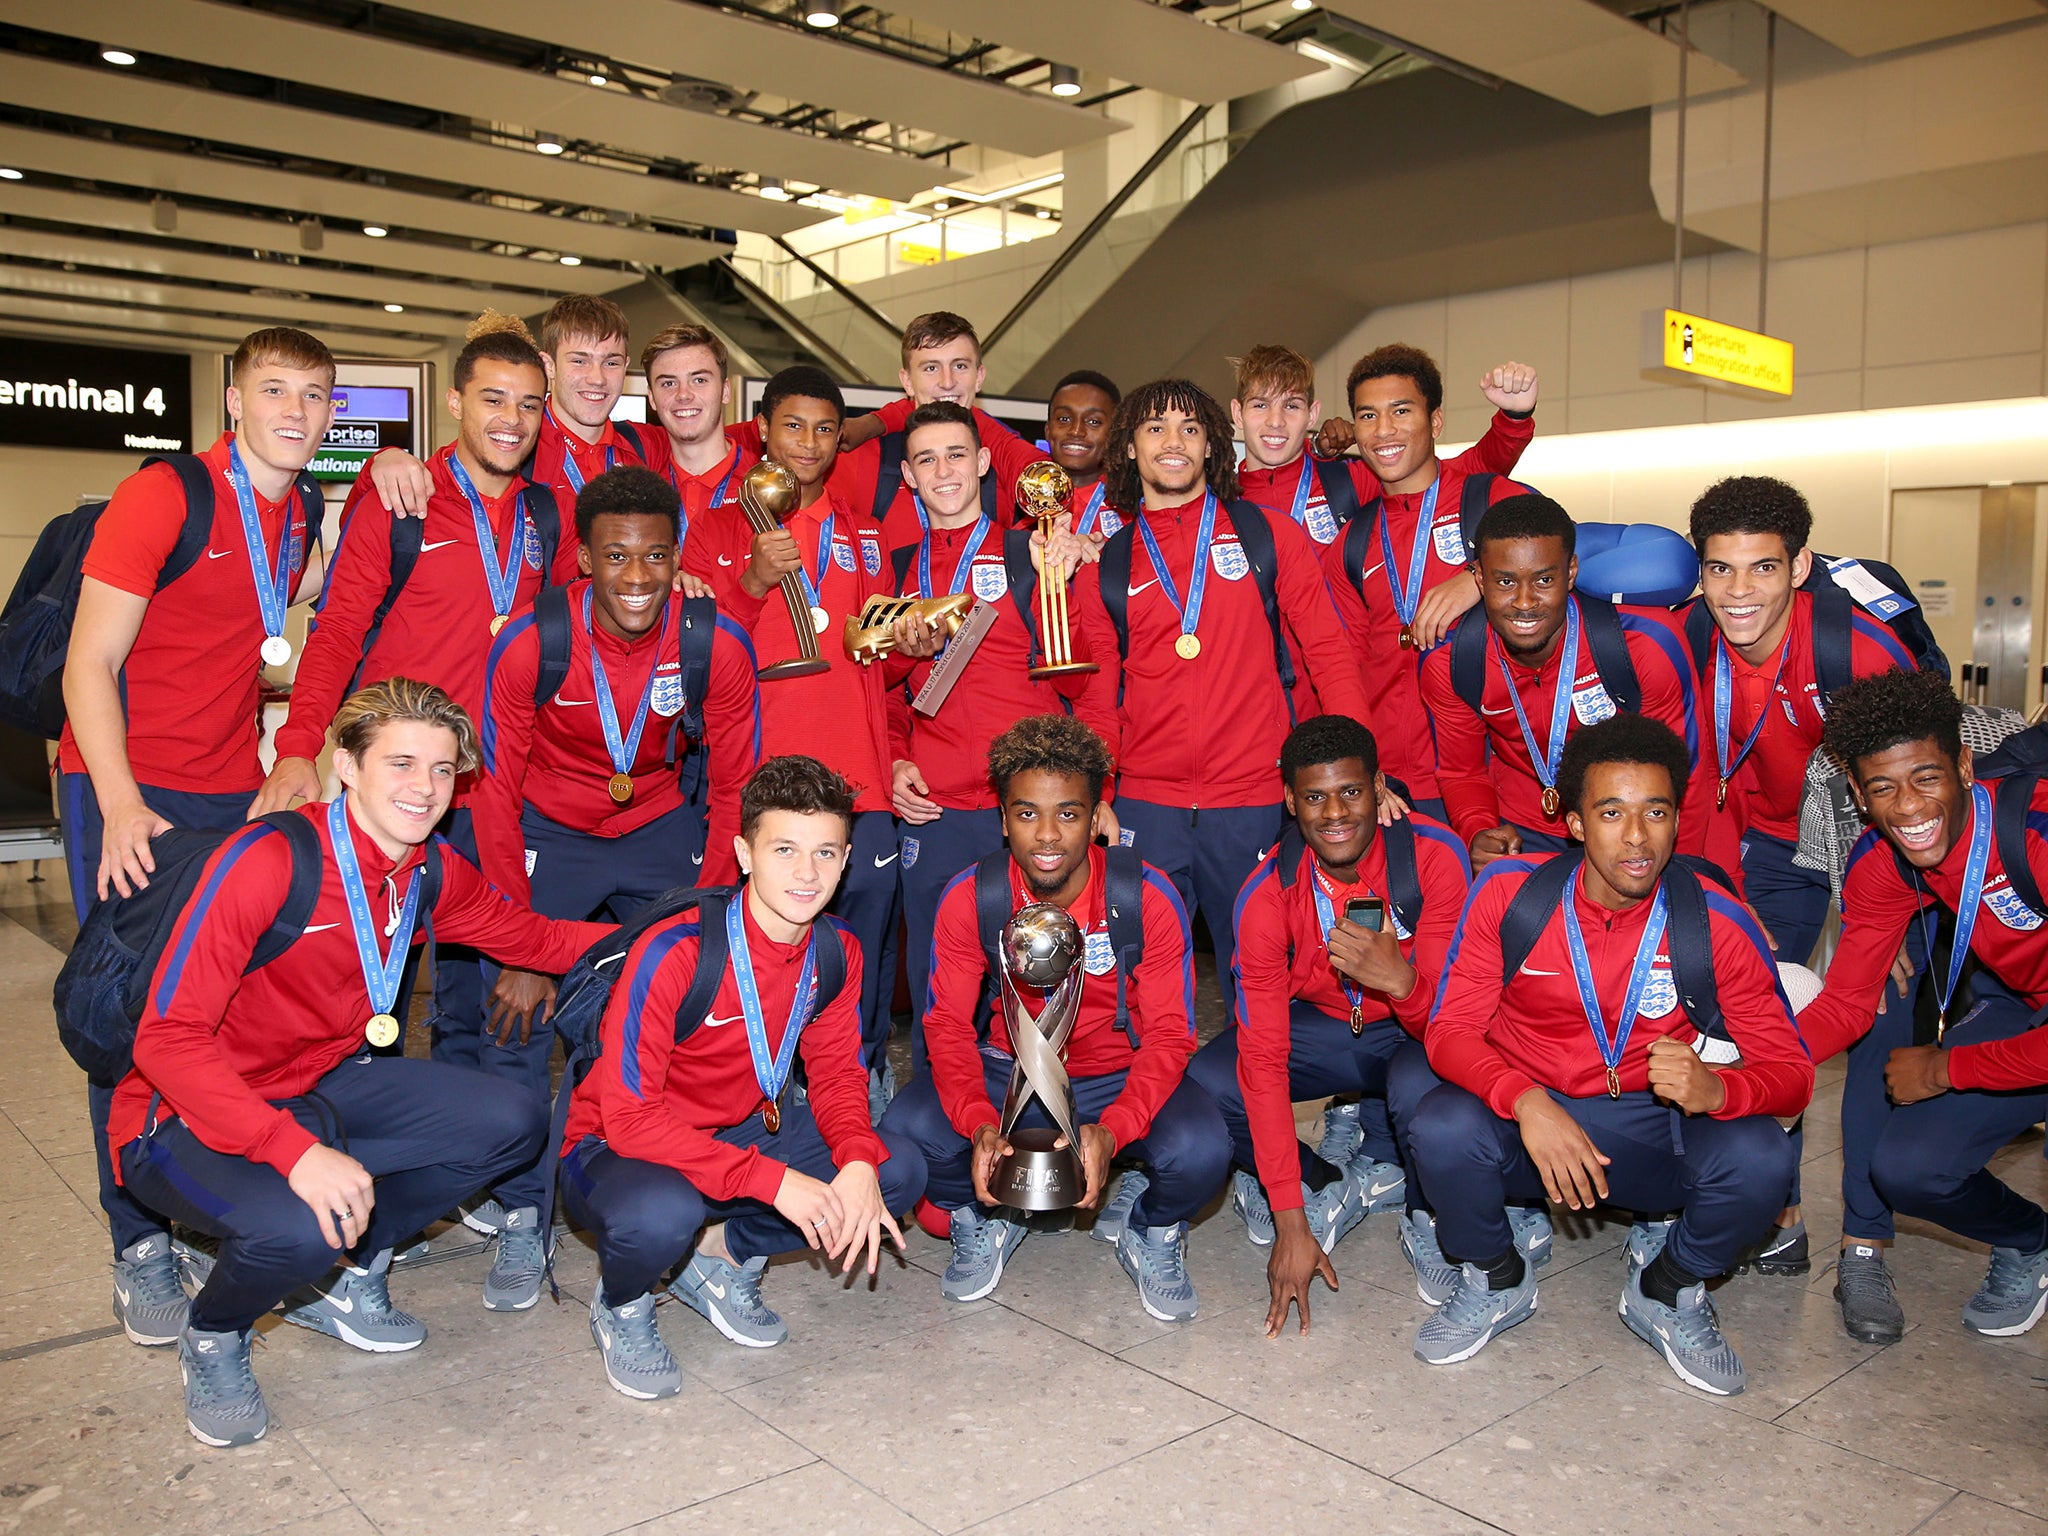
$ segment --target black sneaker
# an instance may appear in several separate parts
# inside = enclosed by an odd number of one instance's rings
[[[1904,1320],[1881,1246],[1853,1243],[1840,1251],[1834,1295],[1840,1304],[1844,1329],[1858,1341],[1882,1345],[1899,1342],[1903,1334]]]
[[[1751,1273],[1770,1277],[1804,1276],[1810,1273],[1811,1265],[1807,1230],[1802,1219],[1787,1227],[1773,1226],[1762,1241],[1745,1252],[1735,1271],[1739,1275]]]

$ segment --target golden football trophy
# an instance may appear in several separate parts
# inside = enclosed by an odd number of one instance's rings
[[[1094,663],[1074,660],[1066,582],[1049,579],[1042,568],[1037,596],[1042,663],[1029,669],[1028,676],[1033,680],[1046,680],[1069,674],[1091,673],[1100,669]],[[1055,462],[1043,459],[1026,467],[1019,475],[1017,485],[1020,506],[1037,521],[1041,538],[1049,546],[1057,518],[1068,513],[1067,501],[1073,490],[1071,477]]]
[[[756,533],[775,532],[782,526],[782,519],[798,505],[799,487],[794,475],[783,466],[764,460],[750,469],[742,479],[738,496],[743,511]],[[797,657],[759,667],[758,676],[763,680],[778,680],[827,672],[831,664],[820,655],[811,606],[799,572],[786,573],[780,582],[800,651]]]

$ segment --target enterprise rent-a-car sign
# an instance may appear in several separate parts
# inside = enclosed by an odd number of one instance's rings
[[[0,335],[0,444],[117,451],[190,451],[192,434],[191,359],[185,354],[96,346]]]

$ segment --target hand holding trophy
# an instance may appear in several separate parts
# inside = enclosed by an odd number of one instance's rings
[[[1031,680],[1045,680],[1068,674],[1091,673],[1099,670],[1095,663],[1076,661],[1073,656],[1066,581],[1042,574],[1038,587],[1038,605],[1041,663],[1028,669]],[[1017,478],[1020,506],[1036,519],[1042,541],[1050,541],[1056,520],[1068,512],[1067,501],[1073,489],[1069,474],[1052,460],[1041,460],[1026,467]]]
[[[1081,964],[1083,940],[1079,925],[1062,907],[1035,902],[1019,910],[1004,928],[1001,947],[1001,1003],[1016,1059],[1001,1115],[1000,1134],[1013,1150],[998,1162],[988,1187],[999,1204],[1032,1211],[1062,1210],[1080,1203],[1087,1191],[1071,1081],[1061,1055],[1078,1015],[1085,969]],[[1054,1127],[1015,1127],[1034,1096],[1042,1103]],[[1019,988],[1020,983],[1046,995],[1041,1011],[1034,1015]]]
[[[749,523],[757,533],[773,532],[796,506],[800,490],[795,476],[784,466],[765,460],[752,467],[741,480],[738,499]],[[829,670],[830,663],[819,654],[816,630],[823,610],[814,610],[802,586],[802,572],[791,571],[779,583],[786,599],[799,650],[798,657],[759,667],[758,676],[763,680],[776,680],[813,675]]]

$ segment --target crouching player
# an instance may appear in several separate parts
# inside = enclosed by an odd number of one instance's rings
[[[1513,898],[1550,860],[1524,855],[1494,859],[1476,882],[1454,938],[1425,1043],[1438,1083],[1413,1097],[1399,1084],[1397,1120],[1436,1218],[1436,1236],[1446,1259],[1463,1267],[1450,1295],[1418,1332],[1414,1353],[1431,1365],[1462,1361],[1536,1310],[1536,1273],[1514,1241],[1506,1204],[1545,1196],[1581,1210],[1604,1200],[1639,1210],[1682,1210],[1674,1224],[1639,1224],[1630,1237],[1620,1315],[1691,1386],[1724,1396],[1743,1390],[1743,1364],[1721,1333],[1703,1282],[1730,1269],[1781,1198],[1795,1154],[1773,1116],[1801,1113],[1811,1096],[1815,1072],[1789,1016],[1765,939],[1739,903],[1703,881],[1705,935],[1697,933],[1698,907],[1671,897],[1668,873],[1690,766],[1685,744],[1662,723],[1623,713],[1577,732],[1565,747],[1557,782],[1571,836],[1584,845],[1566,884],[1552,910],[1531,913],[1538,925],[1523,961],[1504,983],[1504,925],[1521,926]],[[1741,1064],[1712,1069],[1702,1059],[1680,995],[1709,970]]]
[[[249,1362],[253,1324],[282,1299],[341,1265],[337,1279],[286,1314],[287,1319],[373,1353],[408,1351],[425,1340],[426,1326],[391,1305],[386,1282],[393,1246],[499,1175],[532,1160],[546,1132],[544,1103],[475,1071],[439,1062],[372,1055],[399,1034],[391,1014],[416,930],[475,947],[503,962],[559,974],[609,927],[546,920],[512,904],[432,830],[449,806],[458,776],[476,768],[476,736],[467,715],[440,688],[395,677],[353,695],[334,718],[341,799],[300,808],[320,846],[319,893],[300,937],[271,962],[244,973],[294,885],[292,842],[268,823],[250,823],[213,855],[157,966],[134,1043],[134,1069],[115,1092],[109,1138],[122,1178],[151,1208],[221,1240],[218,1256],[179,1340],[189,1429],[209,1446],[247,1445],[264,1435],[268,1417]]]
[[[876,1272],[884,1230],[902,1246],[895,1218],[923,1195],[926,1164],[914,1145],[873,1128],[860,1047],[861,947],[843,922],[825,916],[847,861],[855,793],[838,774],[812,758],[790,755],[765,761],[742,790],[736,852],[744,882],[729,900],[688,909],[649,925],[630,949],[601,1023],[601,1058],[576,1089],[567,1124],[561,1180],[565,1210],[596,1239],[602,1281],[589,1313],[610,1384],[629,1397],[654,1400],[679,1392],[682,1374],[655,1326],[655,1292],[669,1269],[690,1258],[670,1290],[736,1344],[763,1349],[784,1342],[788,1328],[760,1297],[767,1259],[807,1246]],[[715,911],[723,928],[725,967],[698,1028],[677,1017],[692,991],[703,947],[701,925]],[[791,1079],[800,1052],[805,1089]]]
[[[1335,1288],[1329,1252],[1368,1213],[1401,1208],[1407,1187],[1398,1151],[1377,1117],[1363,1123],[1364,1144],[1338,1167],[1298,1140],[1290,1102],[1341,1093],[1384,1097],[1389,1061],[1404,1044],[1421,1036],[1469,882],[1465,849],[1448,827],[1416,814],[1382,830],[1376,823],[1382,780],[1374,735],[1354,719],[1331,715],[1306,720],[1286,737],[1279,756],[1289,828],[1243,886],[1235,912],[1234,1024],[1197,1053],[1187,1072],[1215,1098],[1230,1133],[1236,1172],[1233,1200],[1254,1244],[1270,1245],[1268,1337],[1278,1335],[1294,1302],[1308,1331],[1308,1284],[1318,1272]]]
[[[1126,1173],[1117,1206],[1094,1225],[1094,1236],[1113,1242],[1147,1312],[1164,1322],[1192,1320],[1198,1300],[1185,1268],[1186,1224],[1219,1189],[1228,1170],[1231,1144],[1210,1095],[1184,1075],[1195,1044],[1192,958],[1187,916],[1168,878],[1127,850],[1096,847],[1110,754],[1095,732],[1068,715],[1023,718],[994,740],[987,754],[1008,847],[956,876],[939,901],[925,1027],[929,1070],[897,1096],[883,1122],[919,1146],[931,1171],[930,1202],[949,1216],[952,1258],[942,1278],[942,1293],[962,1303],[990,1295],[1028,1228],[997,1213],[989,1179],[1007,1152],[996,1109],[1016,1061],[1001,1007],[985,1012],[993,960],[981,933],[978,883],[995,880],[1004,917],[1032,902],[1066,908],[1084,935],[1084,974],[1076,1018],[1063,1053],[1071,1079],[1086,1187],[1082,1207],[1099,1203],[1113,1158],[1139,1163],[1145,1172]],[[1034,1098],[1021,1123],[1051,1125]]]

